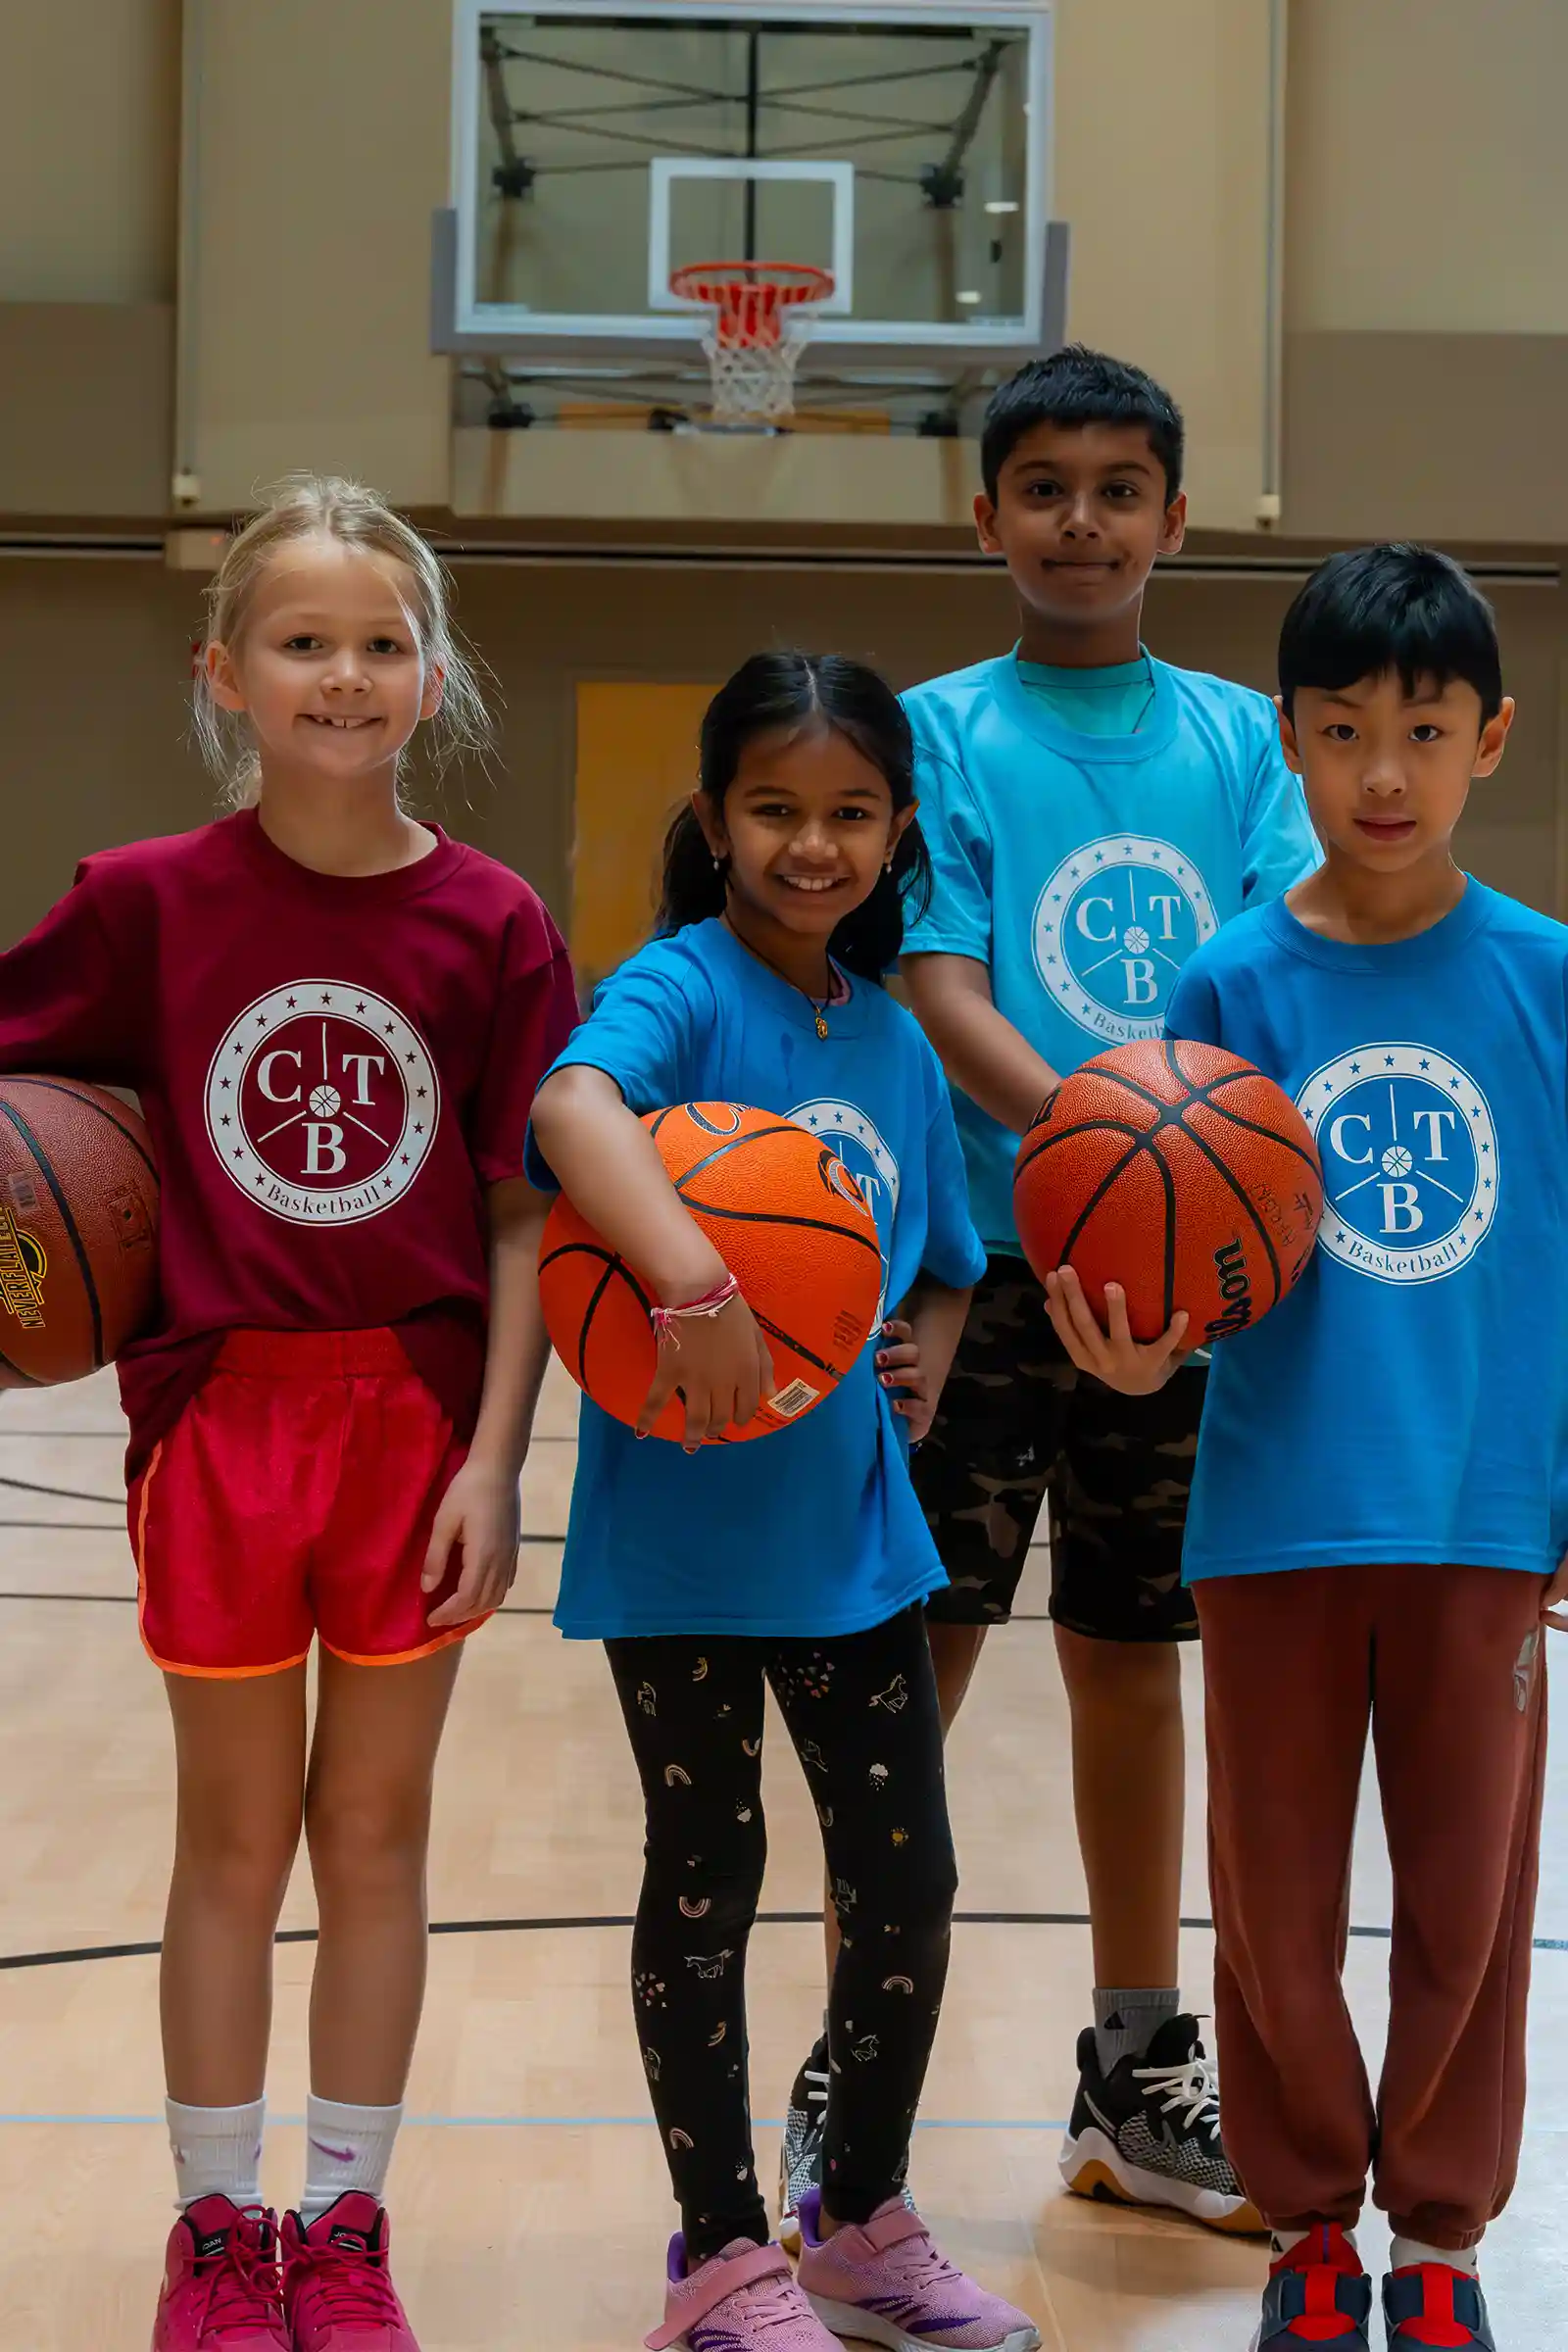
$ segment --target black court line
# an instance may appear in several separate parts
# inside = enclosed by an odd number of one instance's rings
[[[18,1428],[4,1427],[4,1413],[0,1410],[0,1440],[53,1442],[57,1440],[114,1442],[123,1448],[125,1441],[124,1426],[106,1429],[58,1429],[44,1426]],[[530,1441],[530,1452],[539,1446],[574,1445],[578,1442],[575,1436],[535,1434]]]
[[[32,1601],[132,1606],[137,1596],[129,1593],[103,1593],[0,1590],[0,1603],[8,1601]],[[492,1615],[519,1617],[554,1617],[554,1607],[542,1604],[504,1604]],[[1051,1623],[1049,1612],[1014,1612],[1008,1623]],[[14,1522],[0,1522],[0,1534],[8,1526],[22,1524]],[[51,1526],[59,1523],[36,1523]]]
[[[19,1520],[0,1517],[0,1538],[9,1530],[64,1530],[70,1532],[117,1532],[124,1527],[124,1501],[121,1498],[112,1499],[94,1495],[71,1495],[58,1489],[34,1488],[29,1492],[91,1503],[101,1503],[118,1514],[114,1521],[93,1523]],[[564,1533],[526,1533],[519,1537],[519,1548],[564,1543]],[[0,1486],[19,1483],[0,1480]]]
[[[62,1430],[38,1426],[13,1428],[4,1426],[4,1415],[0,1412],[0,1441],[10,1440],[20,1444],[26,1441],[36,1443],[60,1440],[92,1440],[115,1443],[123,1449],[125,1442],[124,1425],[101,1430]]]
[[[35,1521],[11,1519],[0,1519],[0,1537],[9,1531],[27,1532],[68,1532],[123,1533],[125,1524],[123,1508],[120,1506],[116,1520],[103,1522]]]
[[[635,1922],[631,1914],[552,1916],[431,1922],[428,1933],[433,1936],[630,1929]],[[0,1956],[0,1973],[160,1954],[161,1943],[153,1940]],[[1089,1915],[1076,1913],[1004,1911],[955,1911],[955,1926],[1090,1927]],[[820,1927],[820,1911],[762,1911],[756,1916],[758,1926],[798,1925]],[[318,1940],[316,1929],[280,1931],[273,1938],[275,1946],[313,1944]],[[1392,1938],[1391,1927],[1352,1925],[1348,1932],[1352,1938],[1389,1942]],[[1568,1952],[1568,1938],[1535,1937],[1534,1949]],[[1212,1932],[1213,1922],[1205,1917],[1182,1918],[1182,1929]]]
[[[66,1489],[0,1474],[0,1487],[26,1494],[96,1504],[122,1512],[124,1507],[124,1495],[103,1495],[99,1494]]]

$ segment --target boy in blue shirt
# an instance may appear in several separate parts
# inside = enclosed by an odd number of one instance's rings
[[[1296,1099],[1319,1144],[1328,1201],[1318,1249],[1298,1288],[1266,1321],[1216,1349],[1189,1512],[1185,1563],[1201,1620],[1206,1688],[1218,2035],[1230,2142],[1243,2181],[1275,2234],[1256,2349],[1310,2343],[1365,2352],[1373,2294],[1351,2236],[1369,2180],[1396,2231],[1384,2301],[1390,2347],[1494,2346],[1476,2274],[1476,2244],[1512,2187],[1523,2126],[1526,2019],[1545,1736],[1544,1622],[1568,1630],[1568,929],[1466,878],[1449,852],[1471,781],[1495,769],[1511,723],[1491,610],[1456,565],[1429,549],[1388,545],[1331,558],[1286,616],[1280,652],[1281,734],[1305,790],[1326,863],[1279,903],[1250,913],[1192,960],[1172,996],[1167,1032],[1240,1053]],[[1395,1885],[1389,2047],[1375,2102],[1341,1989],[1351,1837],[1370,1724]],[[1054,1321],[1077,1363],[1123,1389],[1156,1387],[1180,1355],[1181,1332],[1139,1348],[1115,1304],[1104,1336],[1069,1271],[1051,1278]]]
[[[916,1486],[952,1581],[926,1610],[946,1721],[954,1720],[989,1626],[1006,1621],[1043,1500],[1052,1515],[1052,1617],[1072,1713],[1075,1803],[1093,1924],[1096,2027],[1079,2037],[1080,2086],[1061,2165],[1074,2189],[1176,2208],[1222,2229],[1257,2229],[1225,2159],[1198,2032],[1177,1991],[1184,1759],[1178,1650],[1199,1629],[1180,1577],[1183,1517],[1203,1390],[1203,1369],[1189,1365],[1157,1396],[1128,1401],[1079,1375],[1054,1337],[1013,1223],[1010,1183],[1017,1141],[1059,1077],[1099,1052],[1160,1032],[1171,989],[1188,956],[1247,905],[1275,896],[1312,863],[1311,834],[1264,695],[1152,660],[1139,640],[1143,594],[1156,557],[1179,551],[1185,528],[1183,419],[1170,396],[1139,369],[1075,346],[1027,367],[995,395],[985,422],[977,517],[982,546],[1005,559],[1020,602],[1021,641],[1013,652],[919,687],[905,699],[916,733],[921,816],[937,878],[929,912],[908,931],[904,967],[912,1003],[952,1080],[975,1220],[990,1255],[936,1423],[915,1463]]]

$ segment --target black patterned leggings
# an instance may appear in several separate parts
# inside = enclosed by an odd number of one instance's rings
[[[814,1798],[843,1943],[830,1996],[823,2194],[835,2219],[861,2223],[899,2189],[944,1991],[956,1875],[944,1788],[941,1727],[921,1607],[915,1606],[869,1632],[823,1640],[684,1636],[612,1640],[606,1645],[643,1785],[647,1815],[646,1868],[632,1944],[633,2014],[692,2262],[706,2259],[735,2237],[770,2238],[751,2140],[744,1967],[762,1884],[766,1845],[760,1791],[765,1681],[772,1688]]]

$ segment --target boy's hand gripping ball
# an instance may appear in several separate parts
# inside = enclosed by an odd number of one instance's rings
[[[1124,1288],[1132,1336],[1145,1344],[1162,1337],[1178,1310],[1188,1312],[1187,1346],[1205,1346],[1253,1325],[1291,1291],[1308,1263],[1323,1210],[1322,1176],[1315,1145],[1299,1112],[1276,1083],[1234,1054],[1200,1043],[1149,1041],[1117,1048],[1085,1063],[1054,1090],[1019,1147],[1014,1177],[1014,1208],[1024,1252],[1038,1277],[1071,1263],[1098,1317],[1104,1322],[1104,1284],[1112,1280]]]

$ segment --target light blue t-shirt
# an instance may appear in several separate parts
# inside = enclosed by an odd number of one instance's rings
[[[1021,683],[1013,654],[921,685],[903,698],[916,736],[920,818],[937,878],[930,909],[906,933],[906,954],[952,953],[986,964],[996,1005],[1060,1074],[1117,1044],[1160,1036],[1171,990],[1187,957],[1250,902],[1276,897],[1314,865],[1317,857],[1298,783],[1284,764],[1274,709],[1262,694],[1150,659],[1154,703],[1137,733],[1114,738],[1073,731]],[[1017,1138],[954,1090],[976,1225],[991,1250],[1018,1251],[1010,1190]]]
[[[1170,1004],[1169,1034],[1219,1045],[1257,1064],[1299,1103],[1321,1152],[1328,1205],[1315,1253],[1297,1290],[1261,1322],[1215,1346],[1183,1548],[1188,1580],[1331,1564],[1423,1562],[1554,1572],[1568,1542],[1568,929],[1473,881],[1446,919],[1416,938],[1387,946],[1349,947],[1312,934],[1280,903],[1244,916],[1189,963]]]
[[[1017,659],[1017,674],[1024,691],[1040,702],[1058,723],[1075,733],[1100,737],[1127,736],[1141,731],[1153,713],[1155,691],[1151,658],[1143,654],[1135,662],[1082,668],[1037,663]]]
[[[644,1441],[585,1398],[556,1625],[572,1638],[688,1633],[825,1637],[875,1627],[948,1581],[908,1477],[906,1432],[874,1375],[875,1336],[836,1390],[798,1423],[761,1439],[686,1455],[677,1444]],[[637,1113],[687,1101],[732,1102],[792,1117],[819,1135],[858,1181],[873,1206],[883,1252],[887,1311],[893,1312],[924,1271],[951,1288],[965,1289],[984,1271],[984,1254],[967,1213],[962,1165],[942,1071],[913,1019],[880,988],[857,979],[819,1039],[811,1005],[712,920],[650,944],[598,989],[591,1014],[554,1066],[584,1064],[606,1071]],[[551,1182],[535,1154],[535,1181]]]

